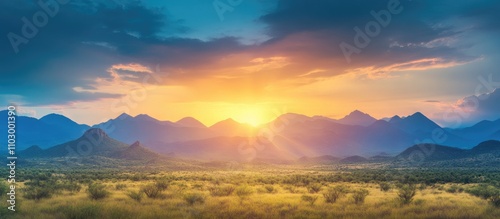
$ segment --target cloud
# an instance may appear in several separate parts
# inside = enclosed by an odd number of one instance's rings
[[[233,48],[237,49],[240,45],[235,38],[229,37],[205,41],[175,37],[176,33],[183,33],[188,29],[180,24],[181,22],[167,16],[162,9],[145,7],[140,1],[123,1],[123,5],[109,4],[110,1],[80,1],[76,0],[64,5],[59,5],[58,13],[49,19],[47,25],[38,29],[38,33],[25,44],[20,44],[17,55],[7,37],[0,41],[0,54],[3,79],[0,83],[2,99],[11,100],[12,95],[17,95],[16,99],[19,103],[33,105],[43,105],[64,104],[76,101],[89,101],[107,98],[114,98],[124,95],[116,92],[105,91],[82,92],[91,90],[97,80],[111,80],[118,75],[125,81],[140,83],[136,80],[141,72],[136,69],[127,69],[116,65],[120,63],[139,63],[143,66],[156,66],[160,64],[175,69],[189,68],[195,63],[211,63],[222,54],[230,53]],[[9,33],[14,33],[22,36],[22,17],[30,18],[41,9],[36,3],[9,2],[4,1],[0,2],[0,19],[7,21],[0,31],[0,35],[5,36]],[[111,68],[115,74],[108,74]],[[158,74],[169,74],[164,71]],[[117,86],[116,90],[124,90]]]
[[[469,45],[462,44],[463,31],[493,29],[498,24],[490,19],[499,17],[494,9],[499,5],[494,1],[481,1],[485,4],[476,4],[465,2],[447,1],[437,4],[432,1],[400,1],[404,11],[392,16],[390,24],[381,31],[361,53],[353,55],[351,63],[347,63],[339,47],[340,42],[352,43],[355,34],[354,27],[362,27],[375,18],[369,13],[387,9],[387,1],[338,1],[320,0],[312,2],[297,0],[281,0],[275,10],[262,12],[259,21],[267,27],[267,41],[259,44],[242,44],[238,38],[221,33],[222,37],[205,40],[181,36],[192,29],[181,20],[170,16],[167,8],[146,7],[141,1],[120,1],[120,5],[108,0],[92,1],[74,0],[65,5],[60,5],[59,12],[47,22],[28,43],[19,45],[19,53],[15,53],[7,37],[0,40],[0,66],[3,78],[0,82],[4,101],[15,99],[23,103],[33,105],[53,105],[118,97],[131,87],[141,85],[141,77],[152,74],[165,78],[163,86],[175,85],[189,87],[197,95],[208,100],[239,99],[234,95],[229,95],[227,90],[237,89],[256,96],[263,96],[274,91],[272,86],[284,82],[294,85],[302,85],[353,72],[373,78],[397,76],[392,72],[413,70],[417,71],[458,66],[477,60],[481,55],[468,54]],[[22,35],[23,17],[30,19],[41,9],[36,2],[2,1],[0,5],[0,19],[5,21],[0,32],[5,37],[10,32]],[[463,27],[468,21],[478,25],[468,29]],[[451,22],[450,17],[460,18]],[[156,66],[161,66],[160,71],[155,70]],[[466,10],[469,6],[475,10]]]
[[[493,119],[500,119],[500,88],[496,88],[493,92],[479,95],[474,95],[466,97],[458,101],[456,105],[460,109],[465,112],[470,113],[472,118],[488,119],[492,120]]]
[[[336,1],[322,0],[311,2],[296,0],[280,1],[276,10],[261,17],[260,20],[269,25],[268,32],[274,39],[268,43],[285,46],[290,46],[299,51],[304,51],[297,56],[307,56],[309,60],[329,60],[320,64],[323,69],[336,69],[336,71],[328,71],[331,77],[357,69],[361,69],[379,72],[384,71],[398,71],[405,66],[396,65],[412,65],[415,70],[425,70],[431,68],[442,68],[451,67],[461,63],[467,63],[478,59],[478,56],[470,55],[465,52],[466,46],[458,44],[462,38],[461,23],[449,23],[446,16],[439,15],[445,13],[450,16],[462,16],[462,7],[468,7],[468,3],[458,4],[456,2],[446,1],[442,4],[436,4],[431,1],[399,1],[403,11],[398,14],[392,14],[390,21],[386,27],[381,27],[380,34],[370,38],[371,42],[357,54],[352,54],[352,63],[347,63],[339,46],[343,42],[353,45],[356,33],[353,28],[358,27],[364,30],[366,23],[376,20],[371,13],[387,10],[389,1]],[[275,51],[286,50],[285,48],[276,48]]]
[[[454,128],[459,127],[469,126],[483,120],[495,120],[500,119],[500,84],[496,83],[496,88],[490,87],[492,91],[488,93],[467,96],[458,100],[454,103],[434,102],[429,103],[434,105],[440,110],[434,115],[434,119],[445,126]]]
[[[442,101],[436,100],[425,100],[422,102],[429,103],[439,103]]]
[[[447,68],[465,64],[469,62],[459,62],[451,60],[445,60],[441,58],[426,58],[418,60],[414,60],[402,63],[397,63],[386,66],[379,67],[373,66],[366,67],[354,69],[348,73],[359,75],[365,75],[369,78],[375,79],[380,78],[385,78],[394,77],[393,73],[405,71],[420,71],[432,69]]]

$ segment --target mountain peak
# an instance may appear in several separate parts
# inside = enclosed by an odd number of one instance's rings
[[[206,126],[204,124],[192,117],[185,117],[175,122],[175,123],[182,126],[189,127],[206,128]]]
[[[409,116],[408,118],[411,117],[419,118],[423,118],[428,119],[425,115],[420,112],[415,112],[415,113]]]
[[[311,119],[311,118],[305,115],[294,113],[286,113],[281,115],[275,120],[279,120],[282,122],[287,124],[297,122],[303,122],[308,120]]]
[[[355,110],[350,113],[350,114],[339,120],[338,121],[339,123],[349,125],[355,125],[368,126],[372,124],[377,120],[368,114],[362,112],[358,110]]]
[[[44,116],[41,118],[39,119],[43,119],[46,118],[44,119],[51,118],[61,118],[70,119],[60,114],[53,113],[49,113],[51,114],[48,114]]]
[[[242,125],[242,124],[238,122],[231,118],[230,118],[223,120],[216,123],[209,127],[212,128],[229,127],[233,127]]]
[[[43,150],[37,145],[33,145],[31,146],[26,149],[25,148],[25,152],[30,151],[35,152],[39,152]]]
[[[438,125],[423,114],[419,112],[417,112],[409,116],[401,118],[397,118],[393,117],[390,121],[391,124],[395,125],[399,128],[409,133],[422,132],[429,132],[437,128],[441,127]]]
[[[67,117],[63,115],[53,113],[45,115],[39,120],[47,124],[54,125],[56,124],[61,125],[78,125],[77,123]]]
[[[158,121],[158,120],[146,114],[140,114],[134,117],[136,119],[147,121]]]
[[[399,116],[397,115],[394,116],[389,119],[390,124],[391,123],[398,122],[403,119]]]
[[[123,113],[119,115],[116,119],[123,119],[132,118],[132,116],[130,116],[130,115],[126,113]]]
[[[358,110],[356,110],[352,111],[349,115],[367,115],[367,114],[362,112]]]
[[[405,118],[403,118],[403,120],[426,121],[434,123],[434,122],[427,117],[423,114],[421,112],[417,112]]]

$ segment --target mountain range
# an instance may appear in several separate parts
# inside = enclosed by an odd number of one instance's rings
[[[470,149],[463,149],[440,145],[432,144],[425,144],[415,145],[407,149],[395,157],[395,164],[412,165],[418,164],[422,166],[451,167],[478,167],[482,168],[487,167],[494,167],[498,168],[500,163],[500,141],[490,140],[481,143]]]
[[[137,141],[130,145],[119,141],[110,137],[101,129],[95,128],[91,128],[85,132],[82,136],[74,140],[45,149],[43,149],[37,146],[32,146],[21,152],[21,156],[24,158],[43,158],[66,157],[78,157],[99,156],[119,159],[136,160],[149,160],[161,158],[162,156],[146,148],[138,141]]]
[[[88,125],[78,124],[65,116],[57,114],[49,114],[39,119],[25,116],[16,116],[16,141],[18,149],[24,149],[30,146],[35,145],[45,148],[72,140],[81,136],[84,132],[90,128]],[[7,124],[7,111],[5,110],[0,112],[0,120],[3,124]],[[0,125],[0,133],[7,133],[7,125]]]
[[[207,127],[193,117],[187,117],[175,122],[158,120],[145,114],[138,115],[134,117],[124,113],[113,119],[91,126],[104,131],[108,137],[121,142],[140,142],[141,147],[156,153],[199,159],[237,159],[296,159],[302,157],[315,157],[327,155],[337,157],[344,157],[356,155],[373,156],[382,153],[396,155],[411,146],[426,142],[441,145],[448,145],[463,149],[469,149],[487,140],[500,140],[500,119],[495,121],[482,121],[470,127],[457,129],[443,128],[419,112],[405,117],[395,116],[386,120],[377,120],[367,114],[356,110],[340,120],[319,116],[310,117],[304,115],[289,113],[281,115],[271,122],[255,127],[228,119]],[[50,154],[49,147],[69,142],[82,136],[90,127],[86,125],[78,124],[62,115],[50,114],[39,119],[22,116],[17,116],[18,149],[22,150],[34,145],[38,147],[30,147],[31,153],[39,153],[42,149],[45,154]],[[0,132],[6,133],[6,127],[1,126]],[[129,147],[131,144],[122,144],[121,148]],[[1,111],[0,116],[7,112]]]
[[[422,163],[443,166],[449,165],[456,166],[498,166],[500,162],[500,141],[493,140],[485,141],[470,149],[464,149],[434,144],[418,144],[408,148],[394,157],[383,154],[367,158],[357,155],[341,158],[328,155],[309,157],[304,156],[298,159],[283,156],[285,152],[270,143],[263,146],[261,151],[257,153],[250,153],[247,146],[251,145],[250,139],[245,139],[241,137],[217,137],[204,141],[196,141],[182,144],[176,151],[183,157],[188,157],[192,159],[197,159],[215,161],[263,161],[273,163],[284,163],[297,162],[303,164],[329,164],[336,163],[347,164],[354,163],[381,162],[392,163],[398,165],[410,165]],[[23,160],[34,158],[44,159],[64,158],[68,160],[81,158],[83,159],[91,157],[98,160],[106,159],[132,161],[143,161],[152,162],[165,160],[176,161],[175,157],[161,155],[150,150],[137,141],[129,145],[109,137],[101,128],[91,128],[80,137],[74,140],[45,149],[33,145],[19,153]],[[241,148],[240,142],[250,141]],[[208,142],[211,146],[203,145]]]

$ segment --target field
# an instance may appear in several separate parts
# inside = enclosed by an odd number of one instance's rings
[[[494,201],[498,174],[494,171],[463,171],[417,170],[369,169],[357,166],[350,166],[333,169],[328,166],[272,166],[258,165],[233,168],[212,168],[204,170],[177,170],[169,171],[150,168],[143,170],[75,170],[69,169],[58,171],[31,168],[22,172],[24,177],[18,185],[17,211],[13,213],[6,210],[6,203],[2,202],[1,218],[185,218],[500,218],[500,209]],[[404,191],[416,194],[405,201],[400,198]],[[449,178],[444,172],[456,177]]]

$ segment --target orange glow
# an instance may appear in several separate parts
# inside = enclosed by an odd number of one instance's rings
[[[235,111],[233,114],[233,119],[234,119],[239,122],[248,124],[255,127],[269,120],[269,118],[266,118],[265,111],[262,107],[256,106],[252,106],[244,105],[239,109],[235,109]]]

